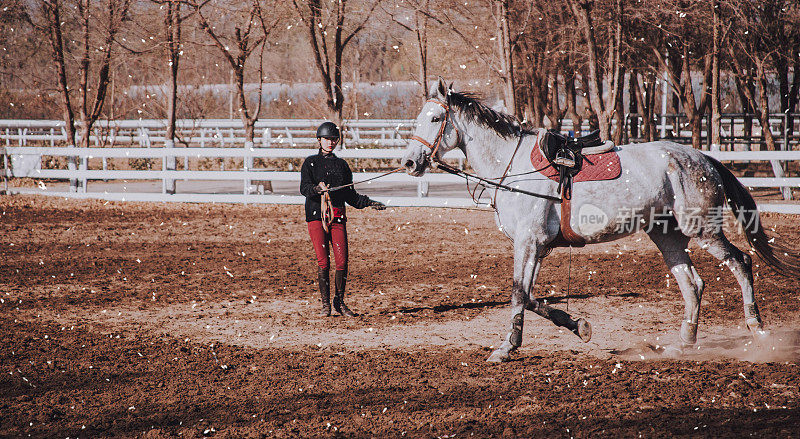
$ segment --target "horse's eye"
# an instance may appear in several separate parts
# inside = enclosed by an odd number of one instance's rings
[[[441,118],[437,116],[434,116],[431,120],[431,122],[437,122],[441,121]]]

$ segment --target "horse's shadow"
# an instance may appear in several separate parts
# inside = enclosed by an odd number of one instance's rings
[[[400,307],[399,309],[383,311],[379,314],[391,314],[396,313],[411,314],[429,310],[435,313],[439,313],[456,310],[478,309],[493,308],[510,304],[510,300],[504,301],[492,301],[468,302],[461,304],[441,304],[432,306]],[[596,296],[588,294],[570,294],[559,296],[550,296],[542,297],[537,299],[549,304],[565,303],[569,300],[587,299]],[[623,297],[639,297],[640,293],[623,293],[611,295],[607,294],[604,296]]]
[[[633,298],[639,297],[642,295],[640,293],[632,292],[627,293],[611,294],[571,294],[559,296],[548,296],[540,297],[539,300],[547,301],[545,302],[551,304],[563,303],[573,299],[586,299],[599,296],[608,297]]]
[[[490,308],[511,304],[509,299],[505,301],[493,301],[471,302],[460,304],[443,304],[431,306],[405,307],[401,307],[395,310],[381,312],[381,314],[391,314],[398,313],[411,314],[429,310],[431,310],[435,313],[440,313],[455,310],[477,309]]]

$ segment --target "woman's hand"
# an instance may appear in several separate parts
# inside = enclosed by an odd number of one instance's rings
[[[372,200],[368,206],[376,210],[384,210],[386,209],[386,205],[380,201]]]
[[[328,190],[328,186],[324,182],[320,182],[317,186],[314,187],[314,191],[318,194],[322,194],[322,193],[327,191]]]

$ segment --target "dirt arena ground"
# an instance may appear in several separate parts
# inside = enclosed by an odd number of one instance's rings
[[[741,294],[731,274],[702,250],[692,255],[705,282],[698,349],[678,354],[673,348],[684,305],[654,245],[642,234],[612,243],[574,250],[557,249],[547,259],[538,284],[539,295],[593,324],[594,338],[588,343],[527,312],[524,344],[509,364],[488,364],[484,361],[508,329],[512,245],[496,228],[491,213],[483,211],[401,208],[350,212],[351,271],[348,303],[363,315],[354,319],[317,317],[316,273],[301,207],[124,203],[4,196],[0,204],[0,437],[504,437],[800,437],[800,280],[781,277],[757,260],[757,297],[771,337],[756,345],[744,330]],[[800,223],[795,216],[764,215],[764,221],[780,239],[800,246]],[[743,240],[733,232],[734,241],[742,248]]]

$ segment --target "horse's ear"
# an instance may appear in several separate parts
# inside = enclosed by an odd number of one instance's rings
[[[441,97],[446,97],[447,95],[447,87],[444,79],[440,76],[439,75],[438,80],[437,91]]]

